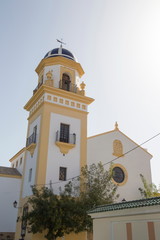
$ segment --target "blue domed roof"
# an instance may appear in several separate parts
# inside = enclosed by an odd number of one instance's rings
[[[57,57],[58,56],[64,57],[70,59],[74,61],[76,61],[76,59],[74,55],[69,51],[68,50],[61,47],[60,48],[56,48],[48,52],[44,57],[45,58]]]

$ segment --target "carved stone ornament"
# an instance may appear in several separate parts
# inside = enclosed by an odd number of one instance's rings
[[[116,140],[113,141],[113,155],[118,157],[123,156],[123,146],[121,142],[121,141],[116,139]]]
[[[46,73],[47,79],[47,80],[51,80],[52,78],[52,73],[53,72],[49,71]]]
[[[81,89],[84,90],[85,90],[86,85],[83,81],[80,85]]]
[[[33,156],[35,148],[36,148],[36,143],[33,143],[29,145],[26,149],[27,150],[30,152],[31,156]]]
[[[46,85],[53,87],[54,83],[52,77],[53,75],[51,71],[49,71],[46,73],[47,79],[45,82]]]
[[[81,91],[81,95],[83,95],[84,97],[85,93],[85,87],[86,85],[83,81],[80,85],[81,89],[80,93]]]
[[[75,144],[66,143],[57,141],[56,144],[59,148],[61,153],[66,154],[70,151],[69,150],[75,147]]]

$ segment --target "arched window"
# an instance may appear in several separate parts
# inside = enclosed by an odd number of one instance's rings
[[[121,142],[121,141],[116,139],[116,140],[113,141],[113,155],[118,157],[123,156],[123,146]]]
[[[69,91],[70,91],[70,85],[71,81],[69,75],[68,75],[65,73],[63,73],[62,78],[62,89]]]

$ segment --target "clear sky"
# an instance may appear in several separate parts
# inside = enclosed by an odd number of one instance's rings
[[[0,0],[0,81],[1,85],[0,104],[1,115],[0,122],[0,131],[1,135],[0,142],[0,165],[9,166],[8,160],[23,147],[25,147],[28,113],[22,108],[32,95],[33,90],[37,84],[37,76],[34,70],[40,61],[49,50],[59,46],[55,39],[62,38],[67,43],[66,48],[75,54],[78,60],[81,64],[85,72],[83,79],[86,84],[86,92],[88,97],[92,97],[96,100],[89,108],[90,113],[88,119],[88,136],[112,130],[116,121],[118,121],[119,129],[136,142],[140,144],[160,132],[160,0],[55,0]],[[152,164],[152,176],[154,184],[160,184],[160,135],[143,146],[153,155]]]

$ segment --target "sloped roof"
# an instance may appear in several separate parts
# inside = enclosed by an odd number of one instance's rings
[[[11,162],[21,154],[25,151],[26,148],[25,147],[23,148],[12,157],[9,161]]]
[[[160,205],[160,197],[155,197],[153,198],[143,199],[131,201],[122,202],[113,204],[102,205],[98,206],[95,208],[89,211],[88,210],[88,214],[103,212],[119,210],[126,209],[136,208],[140,207],[144,207],[156,205]]]
[[[22,176],[18,171],[16,168],[6,167],[4,167],[0,166],[0,175],[4,175],[17,176]]]

